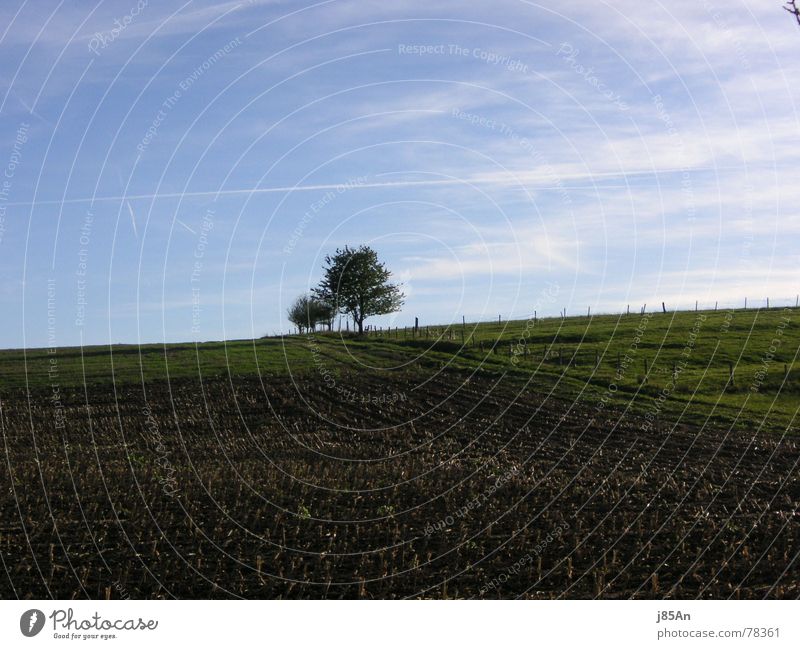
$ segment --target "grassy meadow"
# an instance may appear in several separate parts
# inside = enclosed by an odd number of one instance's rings
[[[100,346],[77,348],[10,350],[0,352],[0,391],[105,384],[125,385],[192,378],[279,376],[327,379],[364,367],[392,372],[432,374],[444,369],[492,374],[519,381],[519,388],[570,400],[653,413],[656,419],[693,424],[711,423],[762,430],[792,432],[800,398],[800,369],[795,365],[800,344],[800,310],[791,308],[606,315],[445,325],[372,331],[362,337],[333,332],[220,342]]]

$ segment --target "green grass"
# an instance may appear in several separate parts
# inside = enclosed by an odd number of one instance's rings
[[[0,395],[12,388],[45,388],[54,384],[62,388],[110,382],[125,384],[171,379],[253,376],[257,374],[321,376],[365,367],[425,373],[446,367],[467,371],[479,369],[527,382],[537,391],[553,391],[557,396],[597,403],[605,395],[611,405],[649,412],[660,402],[660,418],[681,416],[681,420],[700,424],[707,418],[743,427],[783,430],[792,425],[800,400],[800,368],[794,365],[800,345],[800,309],[781,309],[658,313],[644,320],[640,314],[541,319],[536,322],[515,321],[422,328],[416,338],[410,329],[371,334],[362,338],[344,337],[336,333],[211,343],[71,348],[0,351]],[[730,365],[735,368],[734,382],[730,383]],[[627,367],[617,370],[618,357]],[[633,349],[638,327],[640,341]],[[673,368],[681,370],[673,382]],[[609,384],[617,389],[609,394]]]

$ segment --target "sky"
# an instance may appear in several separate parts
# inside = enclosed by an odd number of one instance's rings
[[[614,2],[500,0],[492,3],[350,0],[204,2],[7,0],[0,9],[0,348],[253,338],[291,330],[285,314],[290,301],[319,282],[325,256],[345,245],[367,244],[375,248],[407,295],[402,312],[366,320],[382,327],[475,320],[608,312],[646,308],[736,307],[793,304],[800,289],[799,83],[800,28],[777,0]]]

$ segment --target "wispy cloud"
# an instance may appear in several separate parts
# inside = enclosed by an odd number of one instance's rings
[[[547,6],[504,0],[494,4],[408,0],[390,3],[193,0],[166,6],[151,1],[127,22],[135,1],[117,0],[90,6],[61,2],[1,6],[0,78],[4,84],[0,114],[0,168],[14,167],[2,220],[3,306],[10,312],[38,308],[47,275],[57,273],[64,314],[73,307],[78,252],[90,269],[85,339],[139,335],[134,316],[141,312],[148,340],[162,335],[160,311],[169,319],[169,336],[182,337],[193,302],[189,277],[199,261],[209,337],[250,329],[250,319],[264,318],[263,330],[280,330],[284,324],[280,304],[318,277],[321,256],[337,245],[371,240],[410,287],[408,308],[433,322],[440,314],[507,310],[530,301],[546,278],[564,287],[559,308],[655,300],[676,303],[795,292],[797,256],[792,247],[800,230],[800,188],[795,181],[800,155],[798,31],[778,3],[718,2],[641,3],[637,0],[602,3],[568,0]],[[242,41],[233,53],[203,68],[210,56],[235,37]],[[118,20],[126,23],[96,54],[87,47],[99,32],[109,38]],[[35,263],[35,249],[53,250],[53,268]],[[19,122],[32,122],[27,142],[16,141]],[[18,343],[26,333],[8,328],[6,344]],[[520,62],[515,70],[495,62],[504,56]],[[108,313],[108,286],[120,308]],[[298,239],[290,257],[282,249],[292,237]],[[577,53],[570,61],[562,54],[564,44]],[[626,104],[610,101],[600,85]],[[145,137],[149,143],[143,156],[137,147]]]

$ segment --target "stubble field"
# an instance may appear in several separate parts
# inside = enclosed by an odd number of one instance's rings
[[[104,381],[96,363],[109,361],[102,351],[59,350],[49,375],[47,352],[27,357],[28,387],[14,352],[4,352],[1,396],[3,453],[0,547],[3,597],[114,598],[190,597],[307,598],[733,598],[800,597],[800,488],[798,439],[786,414],[797,407],[789,369],[776,364],[788,388],[773,395],[775,419],[752,406],[714,410],[702,382],[687,385],[693,366],[659,403],[668,380],[624,371],[612,394],[608,388],[620,371],[615,351],[598,353],[556,339],[561,358],[497,352],[479,342],[451,352],[453,333],[404,341],[399,334],[345,341],[335,334],[229,344],[223,372],[212,372],[219,349],[187,346],[182,364],[165,354],[170,379],[158,377],[140,354],[115,354],[115,380]],[[640,320],[631,318],[614,343],[627,350]],[[719,402],[747,396],[723,383]],[[682,350],[683,329],[672,346],[661,343],[658,350]],[[575,367],[565,364],[563,346],[578,360]],[[259,371],[244,367],[249,348]],[[798,350],[793,338],[781,352]],[[650,372],[661,367],[650,353]],[[686,313],[688,331],[697,317]]]

